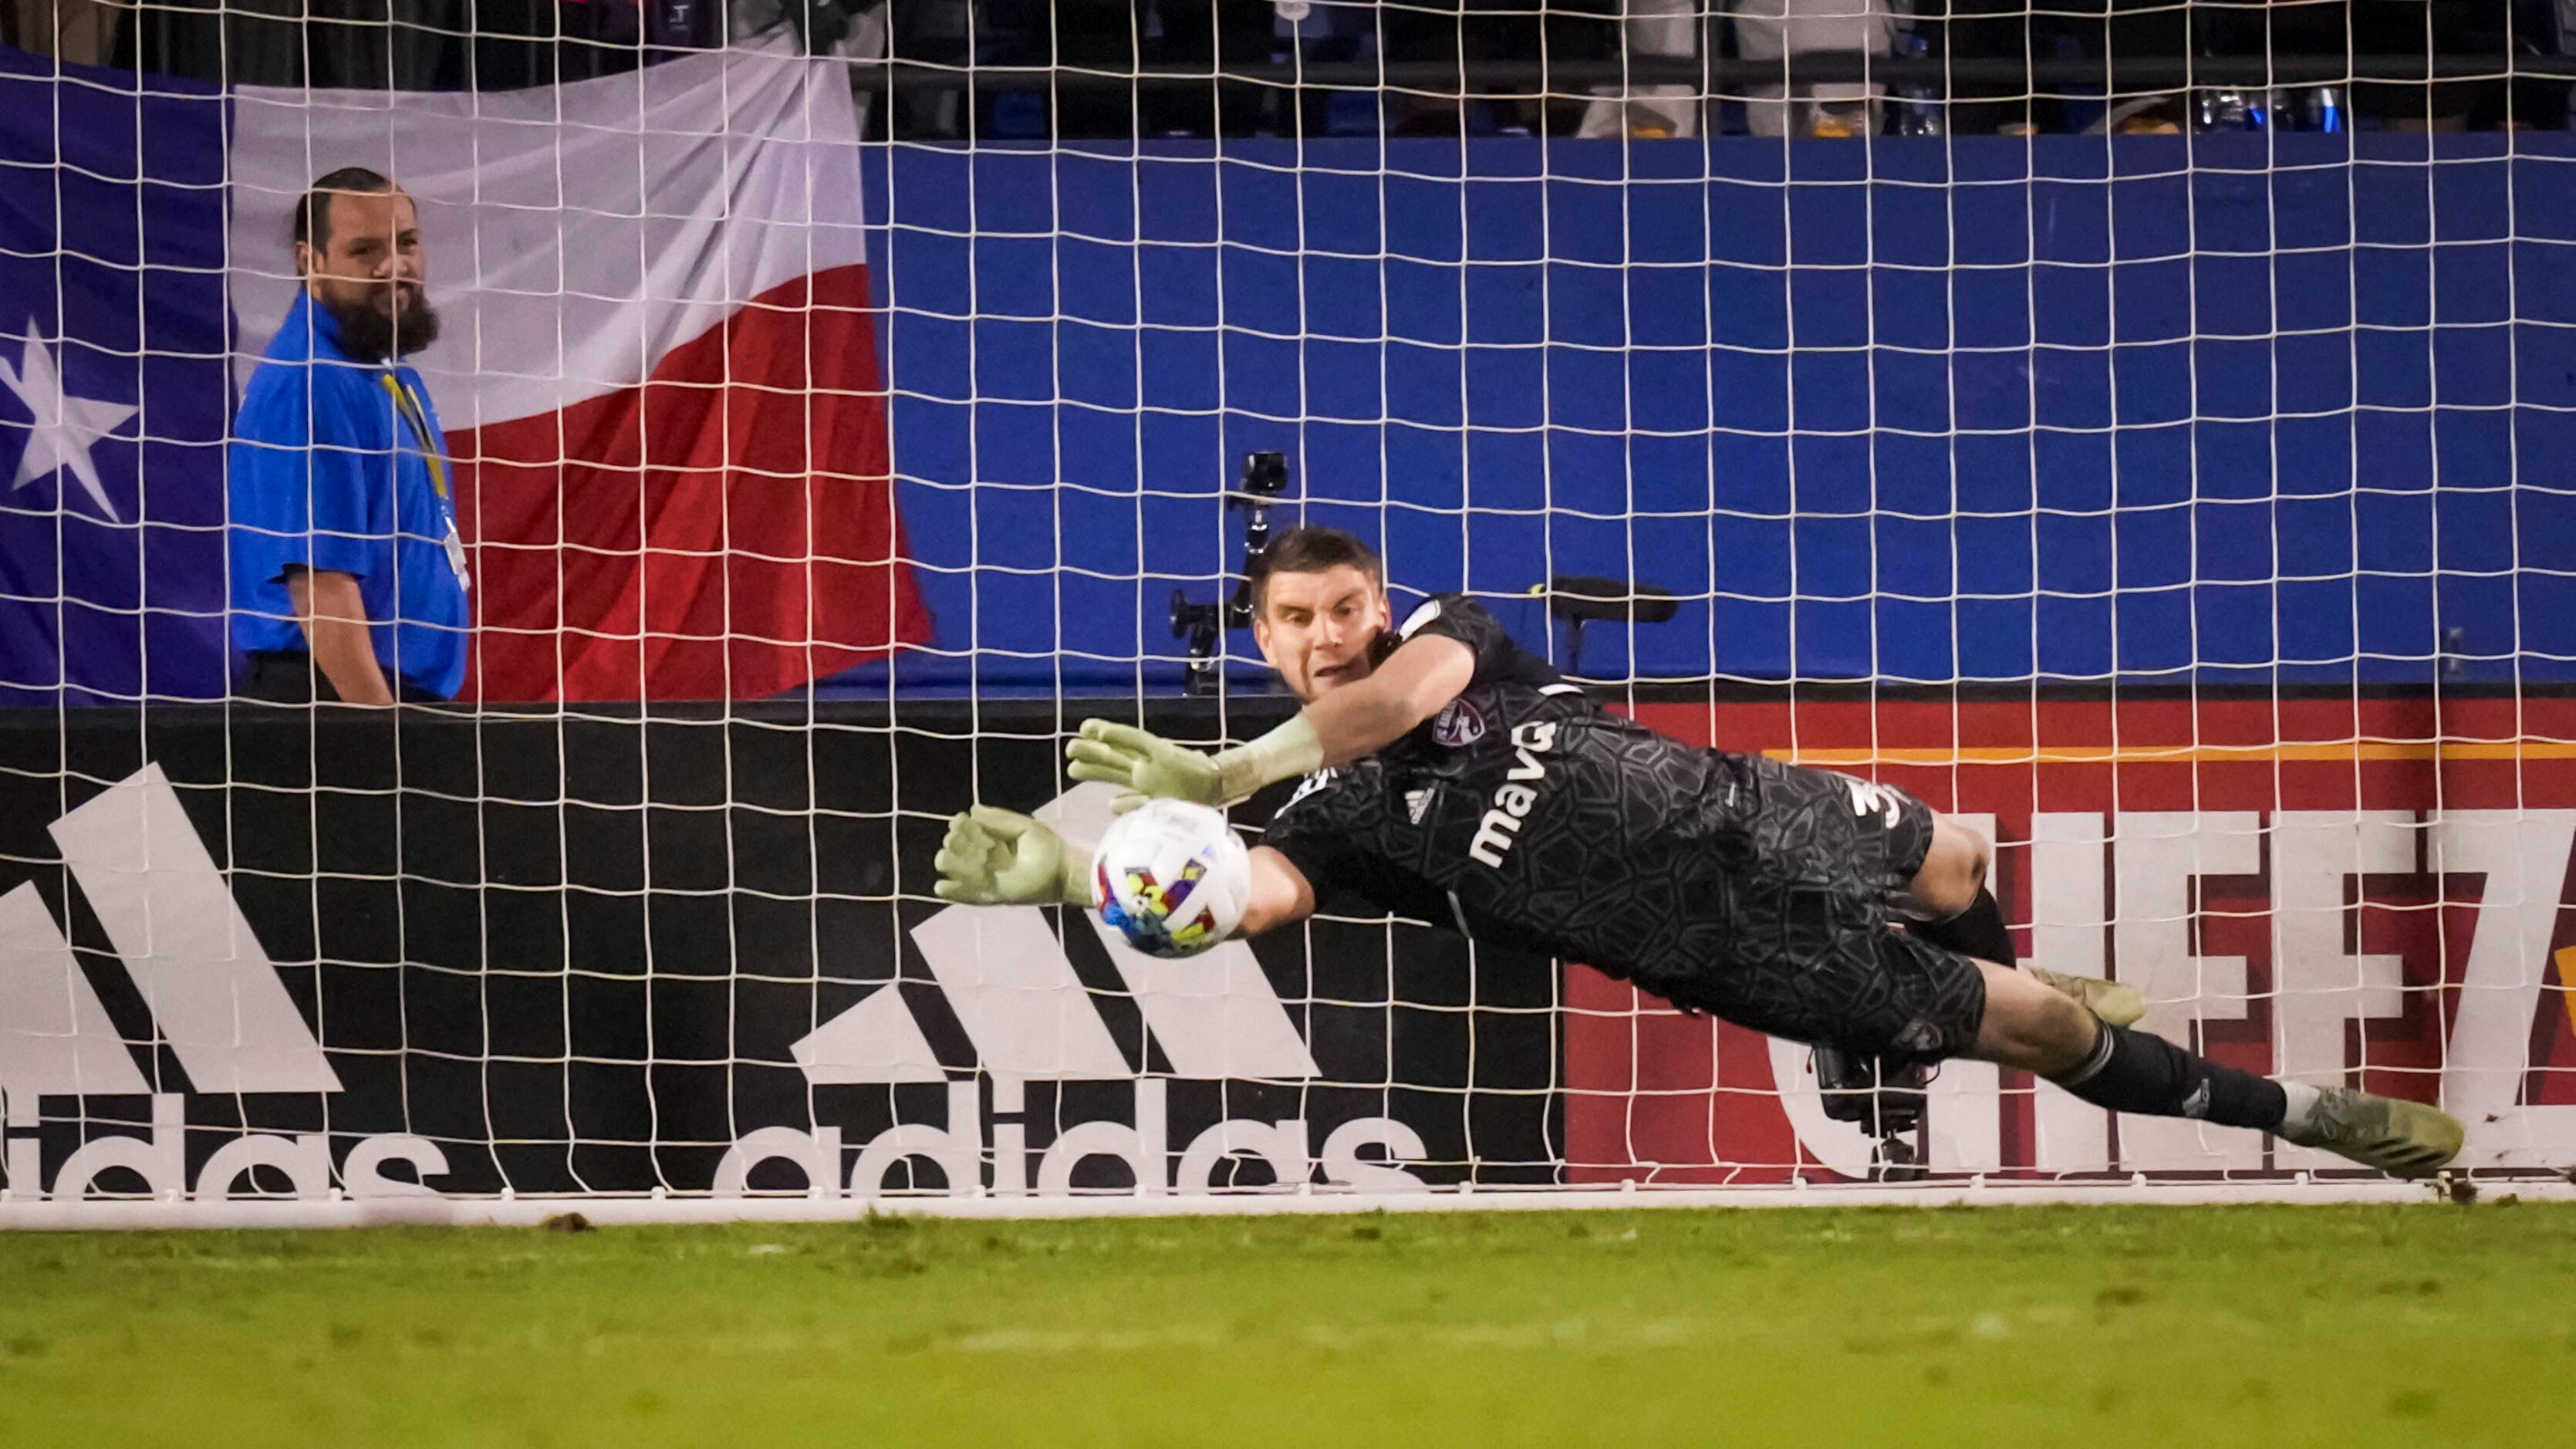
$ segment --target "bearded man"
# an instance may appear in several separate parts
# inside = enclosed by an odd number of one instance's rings
[[[384,176],[354,166],[324,174],[298,202],[291,223],[292,259],[304,286],[245,391],[229,451],[231,633],[238,654],[235,694],[273,702],[378,704],[454,698],[465,676],[471,625],[468,577],[444,436],[419,375],[400,360],[435,341],[438,321],[426,298],[422,244],[415,201]]]

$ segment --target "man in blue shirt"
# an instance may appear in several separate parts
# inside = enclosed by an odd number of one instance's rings
[[[378,173],[349,167],[321,177],[297,205],[292,224],[294,259],[305,286],[246,389],[229,452],[231,635],[243,658],[236,694],[281,702],[328,700],[373,704],[453,698],[464,678],[471,624],[465,554],[456,528],[451,470],[442,433],[417,372],[398,360],[435,340],[438,322],[426,299],[416,209],[411,198]]]

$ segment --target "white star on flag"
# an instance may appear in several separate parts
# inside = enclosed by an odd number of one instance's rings
[[[67,395],[54,356],[47,348],[34,319],[30,320],[17,367],[0,356],[0,384],[15,393],[33,415],[32,427],[12,488],[22,489],[67,467],[108,519],[122,522],[108,498],[90,452],[96,443],[118,429],[139,412],[139,407]]]

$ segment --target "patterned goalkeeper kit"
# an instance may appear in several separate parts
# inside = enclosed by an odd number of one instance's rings
[[[1601,709],[1542,660],[1520,648],[1480,606],[1459,595],[1434,596],[1391,637],[1448,636],[1474,651],[1472,683],[1435,717],[1371,757],[1311,774],[1276,815],[1266,839],[1306,875],[1322,901],[1356,896],[1381,910],[1450,926],[1474,940],[1583,961],[1681,1006],[1785,1038],[1892,1057],[1938,1059],[1972,1043],[1984,1010],[1983,981],[1972,961],[1901,929],[1907,885],[1931,847],[1932,812],[1896,788],[1747,755],[1691,747]]]

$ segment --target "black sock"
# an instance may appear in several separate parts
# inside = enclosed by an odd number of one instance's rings
[[[1921,938],[1968,956],[2006,966],[2017,966],[2017,958],[2011,934],[2001,915],[1999,905],[1989,890],[1981,888],[1974,904],[1949,920],[1910,923],[1907,929]]]
[[[2118,1111],[2146,1115],[2189,1118],[2270,1132],[2279,1129],[2288,1106],[2280,1084],[2244,1071],[2212,1062],[2152,1034],[2103,1023],[2096,1046],[2081,1065],[2050,1079],[2084,1101]]]

